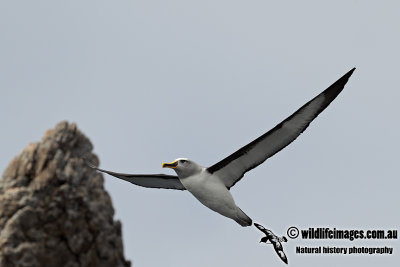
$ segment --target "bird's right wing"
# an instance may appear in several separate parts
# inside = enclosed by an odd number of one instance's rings
[[[265,228],[261,225],[257,223],[254,223],[254,224],[256,227],[257,228],[261,231],[266,234],[268,234],[267,229]]]
[[[87,163],[88,166],[96,170],[110,175],[129,182],[136,185],[149,188],[161,188],[166,189],[187,190],[180,181],[178,176],[161,174],[127,174],[114,172],[101,169],[89,163]]]

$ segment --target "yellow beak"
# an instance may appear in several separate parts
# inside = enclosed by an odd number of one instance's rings
[[[164,163],[162,164],[162,168],[171,168],[173,169],[177,168],[178,164],[178,161],[176,160],[170,163]]]

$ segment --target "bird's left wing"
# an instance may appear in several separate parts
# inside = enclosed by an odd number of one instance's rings
[[[114,172],[101,169],[89,163],[87,163],[90,167],[99,171],[129,182],[136,185],[149,188],[160,188],[167,189],[186,190],[186,189],[179,180],[178,176],[161,174],[127,174]]]
[[[253,141],[219,162],[208,168],[208,172],[220,178],[228,189],[243,177],[246,172],[256,167],[294,141],[309,125],[337,96],[342,90],[355,69],[355,67],[325,90],[307,103],[286,119],[277,125],[272,129]]]
[[[287,257],[284,252],[283,249],[277,249],[275,246],[275,250],[278,255],[281,259],[281,260],[287,264],[288,264],[288,260]]]

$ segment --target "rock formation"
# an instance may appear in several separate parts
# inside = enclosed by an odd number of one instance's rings
[[[130,266],[130,262],[125,260],[123,253],[123,246],[121,236],[121,224],[113,219],[114,212],[110,197],[103,187],[103,176],[85,165],[85,159],[98,163],[98,159],[92,152],[92,144],[77,128],[75,124],[61,122],[54,129],[47,131],[39,143],[31,144],[16,157],[11,162],[4,172],[0,184],[0,267],[63,266],[67,267],[90,266],[96,267],[125,266]]]

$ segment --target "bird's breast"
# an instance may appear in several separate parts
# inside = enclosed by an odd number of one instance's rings
[[[194,195],[201,203],[215,211],[222,213],[220,209],[229,210],[229,214],[232,210],[236,210],[236,206],[234,202],[233,198],[229,191],[223,183],[217,178],[208,173],[201,173],[201,174],[181,179],[182,183],[188,191]]]

